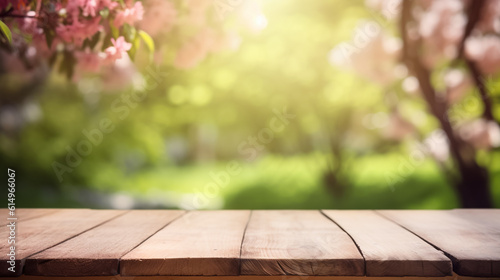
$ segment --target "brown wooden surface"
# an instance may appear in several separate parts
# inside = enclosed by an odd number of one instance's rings
[[[486,227],[490,230],[494,229],[495,233],[500,231],[500,209],[455,209],[449,212],[453,215],[465,219],[469,222],[474,223],[472,224],[477,224],[482,227]]]
[[[0,209],[0,217],[12,217],[17,218],[17,222],[25,221],[42,216],[56,212],[59,209],[52,209],[34,208],[30,209],[24,208],[20,208],[22,209],[18,209],[14,210],[15,216],[10,216],[9,213],[10,211],[7,209]],[[7,219],[6,218],[2,225],[5,225],[9,223]]]
[[[58,211],[40,217],[25,221],[20,221],[16,226],[16,274],[20,276],[25,259],[29,256],[42,251],[79,234],[126,212],[117,210],[105,210],[67,209]],[[12,276],[13,273],[7,270],[8,266],[7,261],[8,259],[6,254],[10,245],[6,243],[7,237],[4,242],[0,242],[0,252],[2,252],[0,259],[0,276]],[[6,227],[2,227],[0,236],[8,236],[9,229]]]
[[[364,261],[356,246],[347,234],[318,211],[276,210],[278,211],[253,211],[251,218],[246,231],[241,254],[241,275],[364,275]]]
[[[208,211],[190,212],[161,230],[149,239],[123,257],[120,266],[120,275],[233,275],[239,275],[239,260],[241,243],[250,212],[245,210],[235,211]]]
[[[490,211],[483,214],[476,212],[476,214],[466,214],[455,211],[421,210],[395,211],[391,210],[387,210],[378,212],[403,226],[436,247],[442,250],[452,259],[455,272],[460,275],[486,277],[500,277],[500,229],[497,211]],[[482,218],[474,217],[478,215],[483,215]]]
[[[338,280],[344,275],[353,280],[366,275],[375,280],[388,276],[414,275],[423,279],[449,279],[451,261],[456,279],[483,279],[487,277],[500,277],[500,209],[474,210],[428,210],[342,211],[338,210],[310,211],[287,210],[269,211],[195,211],[184,213],[177,210],[131,210],[47,209],[16,209],[16,273],[7,272],[7,258],[9,229],[4,225],[0,230],[6,240],[0,244],[0,276],[18,276],[24,268],[24,279],[55,279],[54,276],[71,275],[79,279],[110,279],[103,276],[88,276],[121,274],[114,279],[146,279],[160,275],[160,279],[186,279],[211,276],[239,279],[283,277],[292,280],[320,279],[324,275]],[[4,224],[9,215],[3,208]]]
[[[180,217],[185,211],[140,210],[136,210],[125,214],[103,224],[91,230],[81,234],[76,237],[28,258],[25,265],[25,274],[32,275],[55,276],[85,276],[114,275],[118,274],[119,261],[121,257],[176,218]]]
[[[24,275],[19,278],[14,278],[17,280],[499,280],[499,278],[488,278],[464,277],[455,274],[451,276],[441,277],[376,277],[354,276],[296,276],[292,275],[270,276],[254,276],[250,275],[230,276],[123,276],[119,275],[113,276],[67,277],[58,277],[28,276]]]
[[[324,214],[330,218],[351,236],[361,251],[366,261],[366,276],[443,276],[452,275],[452,266],[451,262],[444,254],[416,236],[394,223],[372,211],[340,210],[323,210]]]

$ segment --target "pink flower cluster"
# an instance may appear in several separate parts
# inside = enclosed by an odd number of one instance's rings
[[[84,40],[93,36],[98,32],[104,30],[104,26],[100,12],[105,10],[108,14],[112,13],[116,14],[113,23],[115,28],[119,28],[125,23],[132,25],[136,22],[141,20],[144,12],[141,2],[136,2],[132,5],[129,0],[123,9],[120,9],[120,5],[116,2],[111,0],[76,0],[74,1],[69,1],[65,7],[59,4],[58,12],[66,16],[56,29],[57,34],[65,43],[74,43],[77,47],[81,46]]]
[[[118,27],[122,26],[125,22],[131,25],[138,21],[142,20],[144,12],[144,10],[141,2],[135,2],[135,4],[131,7],[126,8],[122,11],[118,12],[115,18],[114,23],[115,26]]]
[[[108,47],[105,51],[107,59],[113,61],[122,58],[122,55],[131,49],[132,44],[126,42],[123,36],[122,36],[116,39],[111,39],[113,46]]]
[[[74,58],[74,78],[85,72],[97,72],[104,66],[110,66],[117,60],[122,58],[133,45],[125,40],[123,25],[127,24],[134,27],[143,17],[144,11],[141,1],[126,0],[124,3],[116,0],[87,0],[53,1],[49,5],[41,1],[16,0],[9,2],[0,0],[0,11],[13,11],[18,17],[6,22],[11,29],[18,29],[19,32],[13,32],[16,44],[28,44],[22,39],[26,35],[31,36],[30,47],[34,56],[47,58],[55,56],[59,52],[72,53]]]
[[[237,33],[221,24],[211,0],[184,0],[180,1],[166,0],[42,0],[33,1],[25,0],[0,0],[0,13],[14,10],[16,17],[4,22],[14,31],[14,41],[23,43],[15,48],[20,49],[31,48],[31,55],[47,61],[55,62],[54,67],[63,67],[68,75],[77,78],[86,73],[105,72],[128,60],[127,52],[138,46],[155,52],[152,57],[158,60],[163,60],[162,54],[167,53],[163,48],[168,46],[169,52],[173,49],[176,54],[172,64],[179,69],[189,69],[195,67],[211,53],[239,48],[240,39]],[[235,10],[236,15],[257,25],[261,30],[268,23],[257,4],[248,3]]]
[[[93,52],[87,48],[82,51],[76,51],[75,56],[78,62],[77,69],[78,74],[83,71],[84,72],[98,72],[103,65],[108,65],[113,62],[121,58],[125,55],[127,51],[131,49],[132,44],[126,42],[123,36],[121,36],[116,39],[111,39],[112,44],[113,45],[105,49],[104,53],[99,53]]]

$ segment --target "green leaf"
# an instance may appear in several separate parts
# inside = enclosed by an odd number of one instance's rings
[[[150,36],[150,35],[145,32],[141,30],[138,33],[138,34],[142,40],[143,40],[146,45],[148,49],[151,53],[154,53],[155,49],[155,45],[153,40]]]
[[[155,47],[154,41],[150,36],[150,35],[145,32],[141,30],[137,32],[139,36],[145,44],[148,49],[148,50],[150,53],[149,60],[152,61],[153,61],[154,57]]]
[[[104,8],[104,9],[100,11],[100,15],[103,16],[101,17],[105,19],[106,18],[109,16],[109,10],[108,8]]]
[[[132,60],[136,59],[135,58],[135,55],[140,46],[140,41],[139,37],[137,37],[130,43],[132,43],[132,47],[131,48],[128,52],[129,55]]]
[[[9,43],[12,43],[12,36],[11,32],[9,28],[4,22],[0,21],[0,29],[7,39]]]
[[[128,24],[124,24],[123,27],[123,33],[126,40],[126,41],[131,42],[133,42],[135,39],[137,33],[136,29]]]
[[[109,24],[111,31],[111,35],[112,33],[113,38],[115,38],[115,39],[119,37],[119,30],[115,27],[114,26],[112,21],[110,18],[109,23]]]

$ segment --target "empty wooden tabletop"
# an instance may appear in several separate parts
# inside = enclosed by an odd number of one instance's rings
[[[383,210],[379,211],[363,210],[230,210],[208,211],[156,210],[27,209],[17,209],[15,233],[6,225],[0,230],[6,238],[0,245],[0,276],[70,276],[74,277],[114,275],[129,276],[270,276],[290,275],[313,276],[390,276],[445,277],[454,274],[477,277],[500,277],[500,210]],[[15,261],[9,265],[11,246],[6,239],[15,234]],[[15,272],[7,270],[14,263]],[[7,223],[8,213],[2,210]]]
[[[318,211],[299,211],[284,210],[280,211],[253,211],[246,231],[241,253],[241,275],[342,275],[357,276],[364,275],[364,261],[355,244],[347,234]]]

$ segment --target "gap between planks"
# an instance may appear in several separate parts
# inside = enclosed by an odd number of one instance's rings
[[[327,215],[326,215],[324,211],[326,209],[322,209],[321,211],[320,209],[320,213],[335,224],[349,236],[352,241],[355,245],[358,250],[358,251],[363,258],[364,264],[364,273],[363,275],[367,276],[366,259],[360,247],[351,235],[341,226],[330,217]]]
[[[87,228],[82,226],[83,230],[82,231],[78,231],[66,236],[64,232],[62,232],[61,237],[53,237],[51,245],[41,247],[30,251],[30,248],[26,249],[27,252],[20,252],[16,250],[16,259],[15,264],[16,270],[14,274],[6,269],[9,265],[7,262],[7,258],[0,256],[0,277],[11,276],[20,276],[24,271],[24,264],[28,258],[67,241],[104,223],[124,214],[129,211],[117,210],[105,210],[107,214],[101,213],[105,217],[101,217],[101,221]],[[61,216],[58,221],[73,212],[78,213],[85,212],[90,213],[94,211],[89,209],[62,209],[27,221],[33,223],[40,222],[51,222],[50,218]],[[22,238],[23,233],[17,231],[16,238]],[[27,239],[39,239],[38,235],[31,238],[28,235]],[[26,224],[26,221],[20,221],[19,226]],[[99,214],[97,211],[93,213]],[[105,216],[109,214],[109,218]],[[46,231],[46,228],[42,229]]]

